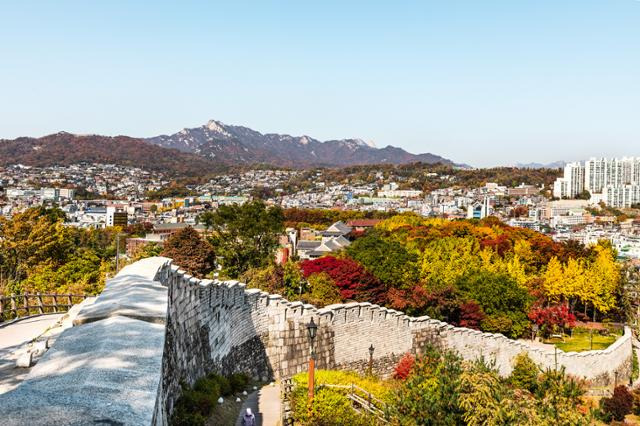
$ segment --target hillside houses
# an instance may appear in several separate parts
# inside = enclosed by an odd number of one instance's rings
[[[318,233],[307,232],[300,234],[308,238],[315,235],[315,239],[302,239],[296,242],[296,253],[300,259],[314,259],[349,246],[350,242],[346,237],[353,229],[341,221],[337,221],[325,230]]]

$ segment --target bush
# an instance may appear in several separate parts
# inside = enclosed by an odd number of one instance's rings
[[[238,393],[244,391],[249,383],[250,379],[248,375],[243,373],[239,373],[237,374],[232,374],[229,378],[229,383],[233,393]]]
[[[405,380],[410,374],[415,362],[415,358],[410,354],[406,353],[399,361],[394,370],[394,376],[393,374],[394,379]]]
[[[348,389],[325,387],[321,386],[326,384],[335,385],[349,385],[354,384],[371,393],[378,399],[386,400],[391,390],[389,384],[372,377],[364,377],[354,372],[317,370],[315,378],[316,382],[316,388],[312,411],[312,416],[310,418],[307,403],[308,377],[306,372],[297,374],[293,378],[294,386],[291,398],[294,418],[302,425],[327,426],[349,425],[360,426],[375,424],[373,420],[362,414],[356,413],[351,406],[351,402],[347,397]]]
[[[464,424],[462,417],[464,413],[459,404],[460,386],[460,377],[463,371],[463,365],[461,359],[451,352],[440,353],[435,348],[428,348],[423,355],[417,358],[412,373],[393,394],[388,409],[388,414],[398,420],[398,424],[417,425],[451,425]]]
[[[206,420],[210,417],[216,406],[218,398],[222,395],[227,396],[245,389],[249,382],[249,376],[245,374],[233,374],[228,379],[215,373],[211,373],[206,376],[197,380],[191,389],[183,382],[181,396],[176,402],[171,418],[170,424],[173,426],[200,426],[205,424]]]
[[[171,426],[189,426],[187,425],[197,426],[204,425],[207,417],[209,416],[216,404],[219,394],[215,392],[218,387],[213,383],[209,382],[205,379],[200,379],[197,383],[200,390],[190,389],[183,385],[183,389],[182,394],[176,403],[171,419]],[[209,394],[205,389],[213,392]]]
[[[210,380],[216,382],[220,390],[220,394],[224,396],[228,396],[233,394],[233,390],[231,385],[228,379],[222,376],[218,375],[214,373],[211,373],[206,377]]]
[[[638,415],[640,415],[640,389],[635,388],[632,392],[633,398],[633,405],[632,410],[633,414]]]
[[[617,421],[623,421],[626,415],[632,412],[634,398],[625,385],[619,385],[614,390],[614,392],[611,398],[603,398],[600,404],[600,408],[604,412],[605,416]]]
[[[525,351],[516,357],[513,370],[509,378],[509,382],[516,388],[527,390],[533,393],[536,391],[538,383],[538,377],[539,371],[538,367],[531,359]]]

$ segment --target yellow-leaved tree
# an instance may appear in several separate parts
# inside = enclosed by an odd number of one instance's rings
[[[564,273],[562,264],[557,257],[553,257],[549,262],[543,277],[542,283],[544,292],[548,299],[553,302],[557,302],[561,301],[563,297],[564,277],[563,273]]]
[[[591,302],[595,308],[604,313],[615,307],[615,292],[620,279],[620,269],[614,258],[613,251],[609,248],[598,245],[594,248],[597,254],[595,259],[587,269],[585,276],[585,292],[583,296],[585,302]]]

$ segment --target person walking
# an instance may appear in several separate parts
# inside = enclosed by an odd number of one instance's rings
[[[252,412],[251,408],[247,408],[242,420],[242,426],[256,426],[256,420],[255,416]]]

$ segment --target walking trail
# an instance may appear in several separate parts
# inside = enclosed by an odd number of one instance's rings
[[[280,386],[274,383],[265,386],[249,395],[243,405],[240,413],[236,422],[236,426],[242,426],[242,417],[246,411],[246,408],[250,408],[256,417],[256,426],[277,426],[281,424],[281,397]]]
[[[41,315],[29,317],[5,324],[0,326],[0,395],[17,387],[27,376],[32,368],[21,368],[16,366],[16,362],[20,356],[28,352],[33,352],[32,365],[36,363],[41,355],[46,351],[46,347],[38,352],[34,347],[34,342],[39,341],[43,343],[47,340],[50,346],[64,330],[72,326],[73,319],[82,306],[93,303],[96,298],[87,298],[83,303],[73,306],[67,313]]]

